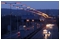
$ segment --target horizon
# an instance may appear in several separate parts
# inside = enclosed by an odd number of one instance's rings
[[[23,4],[27,6],[29,6],[35,9],[59,9],[59,1],[0,1],[3,2],[12,3],[17,2],[21,2],[21,4],[12,4],[15,5],[19,5]],[[10,10],[10,8],[9,4],[1,4],[1,8],[9,8]],[[14,7],[12,7],[12,9],[17,9]]]
[[[58,9],[35,9],[38,10],[60,10]],[[8,9],[10,8],[0,8],[3,9]],[[17,10],[17,9],[10,9],[12,10]],[[19,10],[21,9],[18,9],[18,11]]]

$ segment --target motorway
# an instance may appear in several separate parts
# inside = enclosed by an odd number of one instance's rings
[[[34,25],[34,27],[33,26],[32,27],[30,27],[27,30],[24,28],[22,30],[19,31],[16,30],[14,32],[11,32],[11,36],[10,33],[7,34],[3,36],[2,39],[58,39],[59,38],[59,31],[57,27],[56,24],[53,24],[53,26],[52,27],[46,27],[47,24],[44,25],[43,23],[32,23]],[[50,32],[50,34],[47,33],[45,34],[43,34],[43,30],[45,30],[46,28],[47,32]],[[16,33],[20,32],[20,36],[18,37],[19,34]],[[51,25],[50,26],[52,25],[52,23],[50,23]],[[45,36],[45,35],[47,35]],[[37,25],[38,24],[38,25]],[[43,25],[42,24],[43,24]],[[49,25],[48,26],[49,26]],[[23,27],[23,26],[22,26]],[[25,26],[24,27],[25,27]],[[48,35],[47,34],[48,34]],[[49,36],[48,36],[49,35]]]
[[[48,37],[46,38],[49,39],[58,39],[59,37],[59,32],[57,27],[55,26],[54,25],[53,29],[49,29],[49,30],[51,33],[52,34]],[[44,39],[44,37],[43,33],[42,33],[44,29],[41,30],[34,35],[31,39]]]

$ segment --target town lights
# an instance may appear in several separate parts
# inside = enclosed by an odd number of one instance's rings
[[[33,10],[33,8],[30,8],[30,10]]]
[[[30,6],[26,7],[29,8],[30,8]]]
[[[16,2],[16,4],[20,4],[22,2]]]
[[[34,8],[33,10],[35,10]]]
[[[28,22],[29,22],[29,19],[25,20]]]
[[[1,2],[1,4],[7,4],[5,2]]]

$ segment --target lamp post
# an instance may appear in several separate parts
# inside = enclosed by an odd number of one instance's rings
[[[17,10],[17,15],[18,13],[18,9],[20,8],[19,5],[13,5],[13,8],[15,6]],[[18,22],[18,14],[17,17],[17,33],[19,31]]]
[[[17,33],[19,31],[18,22],[18,14],[17,17]],[[16,6],[17,10],[17,14],[18,12],[19,6]]]
[[[1,4],[9,4],[10,6],[10,39],[11,37],[11,8],[12,4],[19,4],[19,2],[10,3],[6,2],[1,2]]]

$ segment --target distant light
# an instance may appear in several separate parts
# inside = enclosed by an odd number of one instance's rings
[[[51,30],[54,25],[55,24],[53,24],[46,24],[46,28],[51,28]]]
[[[1,2],[1,4],[5,4],[5,2]]]
[[[19,6],[16,6],[16,8],[19,8]]]
[[[19,31],[18,33],[20,33]]]
[[[30,6],[26,7],[29,8],[30,8]]]
[[[33,10],[33,8],[30,8],[30,10]]]
[[[22,2],[16,2],[16,4],[20,4]]]
[[[35,10],[34,8],[33,10]]]
[[[28,22],[29,22],[29,19],[25,20]]]
[[[48,30],[44,29],[43,32],[46,32]]]
[[[43,21],[44,21],[44,19],[40,19]]]
[[[25,28],[26,26],[27,25],[22,26]]]
[[[48,31],[45,29],[43,30],[43,34],[47,34]]]
[[[33,22],[34,22],[33,18],[32,21]]]

